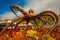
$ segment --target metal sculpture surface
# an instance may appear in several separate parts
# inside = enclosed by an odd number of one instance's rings
[[[38,27],[38,24],[36,23],[36,19],[38,19],[42,21],[43,21],[44,24],[48,23],[49,25],[53,25],[53,29],[52,27],[50,34],[54,29],[55,27],[58,23],[58,19],[59,21],[58,17],[54,12],[50,11],[46,10],[48,11],[44,11],[36,15],[35,13],[34,15],[34,11],[31,9],[27,12],[25,11],[27,10],[25,10],[21,7],[14,4],[10,6],[11,10],[17,17],[18,18],[14,19],[14,21],[10,24],[9,24],[5,27],[3,29],[1,33],[8,27],[14,23],[14,22],[18,21],[16,25],[14,26],[17,27],[17,25],[23,21],[24,20],[25,20],[27,25],[30,21],[31,20],[33,20]],[[20,16],[15,13],[13,9],[15,8],[17,9],[25,16]],[[53,19],[52,22],[50,22],[48,21],[48,17],[45,19],[40,18],[43,16],[49,16]]]

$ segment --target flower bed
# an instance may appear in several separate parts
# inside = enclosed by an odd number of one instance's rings
[[[40,28],[33,28],[30,26],[27,27],[23,29],[18,28],[16,29],[6,29],[3,34],[3,35],[0,36],[0,40],[60,40],[60,27],[57,26],[51,34],[49,34],[50,28],[46,27]],[[17,29],[18,29],[18,30],[17,31]]]

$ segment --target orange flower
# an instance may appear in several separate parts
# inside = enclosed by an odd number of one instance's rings
[[[0,40],[2,40],[2,37],[0,35]]]

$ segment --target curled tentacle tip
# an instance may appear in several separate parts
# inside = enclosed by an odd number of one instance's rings
[[[16,7],[16,6],[17,5],[13,4],[9,7],[13,8]]]

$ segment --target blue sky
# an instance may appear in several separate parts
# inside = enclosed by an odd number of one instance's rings
[[[0,0],[0,18],[1,20],[3,16],[5,19],[8,18],[14,19],[16,16],[11,12],[10,7],[11,4],[15,4],[20,6],[23,7],[27,12],[31,7],[37,15],[39,13],[46,10],[50,10],[56,12],[56,14],[60,14],[60,0]],[[19,11],[15,12],[21,16],[21,13]]]
[[[24,7],[26,1],[24,0],[0,0],[0,14],[2,14],[7,11],[10,11],[10,8],[9,8],[11,4],[17,4],[23,7]]]

